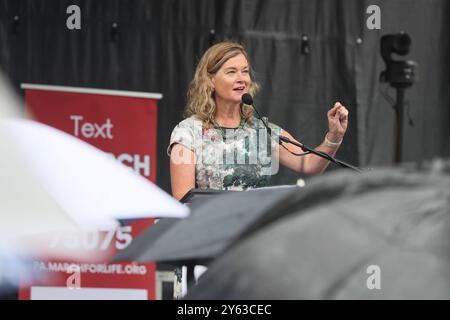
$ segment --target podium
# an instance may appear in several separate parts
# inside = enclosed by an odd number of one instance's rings
[[[184,195],[179,201],[182,203],[187,204],[191,204],[206,201],[204,200],[210,199],[218,195],[230,192],[240,192],[238,191],[214,190],[212,189],[199,189],[193,188]]]
[[[250,191],[273,190],[274,193],[283,192],[288,189],[294,189],[299,187],[296,185],[281,185],[279,186],[275,186],[265,187],[243,191],[231,190],[222,190],[206,189],[202,189],[194,188],[188,191],[179,201],[185,204],[197,204],[213,198],[219,195],[227,193],[246,192]]]
[[[154,261],[160,264],[175,266],[187,266],[188,289],[194,282],[194,265],[207,265],[226,250],[230,246],[239,241],[247,234],[250,229],[254,229],[268,221],[278,214],[277,208],[282,207],[290,196],[301,188],[294,185],[267,187],[242,191],[205,190],[195,189],[191,190],[180,200],[191,208],[191,215],[183,219],[176,219],[164,218],[137,237],[129,247],[122,251],[118,260],[132,260],[140,262],[149,261]]]

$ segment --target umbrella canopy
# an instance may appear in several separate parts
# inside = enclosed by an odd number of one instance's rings
[[[117,256],[114,260],[132,260],[140,262],[152,261],[197,264],[204,264],[220,254],[247,229],[273,207],[291,194],[298,187],[292,186],[285,186],[276,188],[271,187],[252,190],[244,192],[232,192],[219,194],[200,202],[195,202],[191,208],[191,214],[188,218],[160,221],[135,239],[131,245]]]
[[[4,77],[0,69],[0,119],[4,117],[19,117],[21,108],[20,109],[19,104],[17,101],[17,97],[15,96],[11,87],[7,80]]]
[[[437,163],[430,169],[420,171],[405,169],[381,169],[361,175],[343,171],[314,179],[309,186],[291,197],[291,202],[272,211],[272,219],[236,244],[224,255],[213,262],[194,288],[187,295],[186,299],[429,299],[450,299],[450,172]]]
[[[64,211],[54,199],[42,186],[26,165],[16,147],[1,127],[0,130],[0,259],[0,299],[16,299],[19,278],[25,274],[30,278],[35,276],[31,265],[27,259],[27,254],[39,254],[48,250],[48,244],[43,237],[38,238],[44,242],[37,245],[35,237],[33,243],[23,241],[27,236],[47,234],[54,231],[69,232],[78,232],[78,225]],[[0,120],[13,117],[20,117],[20,107],[9,85],[0,72]],[[57,251],[61,256],[65,256],[66,251]],[[79,256],[86,257],[86,253],[81,254],[77,252]]]
[[[126,249],[119,252],[113,259],[113,261],[139,261],[137,260],[148,261],[144,257],[157,240],[167,232],[171,228],[183,219],[177,218],[162,218],[157,220],[156,220],[154,225],[140,233]],[[198,193],[193,189],[184,197],[185,199],[191,201],[185,204],[189,207],[191,213],[196,212],[198,207],[202,205],[206,202],[214,198],[214,196],[208,198],[207,194],[212,195],[217,195],[220,193],[215,190],[205,191],[200,191],[200,197],[195,196],[193,195]],[[184,200],[180,200],[181,203]]]
[[[103,152],[80,140],[61,131],[36,122],[19,118],[20,108],[11,90],[0,74],[0,184],[0,251],[3,266],[8,262],[20,261],[30,256],[39,256],[48,254],[62,258],[87,258],[90,253],[62,248],[48,248],[55,232],[61,233],[84,232],[94,228],[117,225],[117,219],[152,217],[185,217],[190,211],[153,184]],[[17,272],[20,268],[8,268]],[[17,276],[16,272],[7,276]]]
[[[54,257],[76,259],[89,258],[93,251],[79,250],[68,250],[64,247],[48,248],[55,232],[63,234],[75,234],[102,227],[116,226],[119,219],[150,217],[186,217],[190,211],[157,187],[101,151],[86,143],[61,131],[36,122],[18,118],[20,108],[9,88],[0,75],[0,165],[0,271],[0,297],[16,294],[19,277],[25,285],[24,275],[31,277],[33,273],[32,265],[26,262],[29,257],[50,255]]]
[[[5,244],[1,250],[12,250],[17,240],[21,237],[58,230],[59,231],[75,231],[79,228],[72,218],[68,216],[51,195],[42,186],[25,162],[17,147],[9,137],[4,128],[0,126],[0,167],[0,243],[3,239]],[[14,117],[20,117],[20,108],[13,91],[0,72],[0,121]]]
[[[40,182],[44,188],[50,193],[65,212],[81,225],[90,227],[106,225],[118,219],[124,219],[150,217],[184,217],[188,215],[188,208],[179,203],[159,188],[100,150],[66,133],[46,125],[34,121],[19,119],[2,119],[0,123],[0,127],[3,133],[16,148],[22,157],[22,162]],[[28,193],[24,192],[20,198],[10,200],[17,202],[25,202]]]

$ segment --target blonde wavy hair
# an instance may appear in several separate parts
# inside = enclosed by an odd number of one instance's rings
[[[214,127],[216,110],[217,108],[214,97],[214,91],[211,82],[211,78],[222,66],[228,60],[240,54],[244,55],[249,63],[250,77],[251,80],[248,93],[253,96],[259,90],[259,85],[251,79],[253,72],[250,66],[248,55],[243,46],[238,43],[229,41],[225,41],[216,44],[210,47],[203,55],[198,64],[193,78],[189,85],[187,96],[187,104],[184,116],[189,117],[193,115],[197,116],[202,121],[204,128]],[[241,103],[240,108],[241,118],[248,123],[252,123],[253,111],[252,107]]]

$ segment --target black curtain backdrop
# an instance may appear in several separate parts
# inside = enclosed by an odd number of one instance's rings
[[[322,142],[327,129],[326,113],[335,101],[340,101],[350,110],[350,122],[345,141],[337,155],[340,159],[356,165],[367,167],[392,164],[394,157],[394,132],[395,114],[387,95],[395,98],[395,90],[379,82],[379,74],[385,68],[378,49],[381,35],[405,30],[412,38],[411,54],[406,58],[419,62],[420,80],[406,92],[410,116],[415,126],[410,126],[406,115],[403,146],[404,161],[421,161],[438,156],[447,157],[450,153],[450,45],[450,3],[446,0],[296,0],[163,0],[92,0],[88,1],[64,0],[0,0],[0,66],[18,91],[21,82],[151,92],[161,92],[165,97],[159,102],[158,119],[158,183],[166,192],[170,190],[169,164],[166,149],[173,127],[182,119],[186,90],[200,56],[212,43],[226,39],[239,40],[248,49],[256,76],[263,89],[254,99],[261,113],[309,146],[315,146]],[[71,31],[66,28],[66,8],[73,3],[81,8],[81,31]],[[381,30],[369,30],[366,26],[366,8],[373,3],[381,8]],[[273,184],[295,183],[297,175],[284,168],[273,180]],[[308,36],[309,55],[302,53],[302,35]]]

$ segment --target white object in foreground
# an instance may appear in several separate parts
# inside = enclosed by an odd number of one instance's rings
[[[43,186],[54,198],[64,211],[78,223],[91,228],[108,225],[113,219],[129,219],[149,217],[186,217],[189,213],[189,209],[175,200],[162,190],[124,165],[120,163],[104,152],[64,132],[43,124],[31,120],[15,119],[1,119],[0,128],[22,156],[22,160]],[[27,202],[27,195],[23,194],[23,199],[16,200]]]

